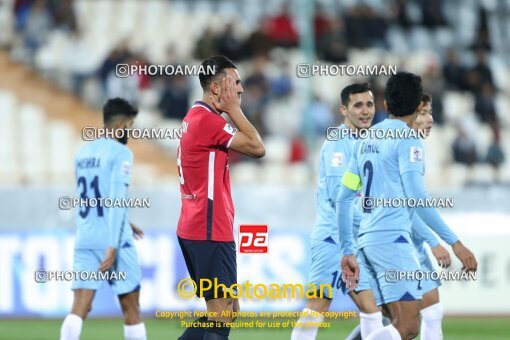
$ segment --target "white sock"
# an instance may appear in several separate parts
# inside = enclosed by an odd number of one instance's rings
[[[360,318],[361,334],[363,340],[372,333],[377,330],[384,327],[383,324],[383,319],[382,314],[379,310],[378,312],[374,313],[367,314],[360,311]]]
[[[392,325],[389,325],[384,327],[377,330],[367,337],[366,340],[402,340],[400,334],[396,328]]]
[[[421,323],[420,340],[438,340],[443,339],[442,326],[443,313],[444,313],[443,305],[441,303],[437,303],[433,305],[426,308],[421,311]]]
[[[146,340],[146,331],[145,326],[143,322],[141,322],[141,323],[133,325],[124,325],[124,336],[126,340]]]
[[[318,327],[319,323],[323,322],[324,316],[320,313],[307,308],[305,308],[302,313],[302,316],[298,319],[297,323],[292,332],[291,340],[315,340],[318,331]]]
[[[62,324],[61,329],[61,333],[60,340],[79,340],[80,335],[83,321],[78,315],[72,314],[68,314],[65,318]]]

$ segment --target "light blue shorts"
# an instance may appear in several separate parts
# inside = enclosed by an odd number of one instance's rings
[[[424,245],[422,244],[420,245],[416,246],[415,244],[422,271],[425,272],[430,272],[435,271],[431,258],[426,250]],[[422,295],[424,295],[431,291],[440,287],[441,285],[440,280],[434,280],[429,277],[429,280],[425,275],[421,285],[422,289]]]
[[[358,252],[358,260],[363,263],[369,275],[374,279],[375,287],[373,287],[373,292],[378,306],[398,301],[409,301],[421,299],[422,295],[421,281],[403,279],[399,281],[398,276],[402,273],[406,272],[408,273],[415,272],[420,270],[420,266],[414,246],[406,241],[370,246],[366,246]]]
[[[106,254],[106,250],[80,249],[75,249],[73,270],[76,274],[72,285],[72,289],[84,289],[97,290],[101,288],[105,281],[109,283],[116,296],[132,292],[140,289],[141,276],[141,271],[135,247],[131,244],[127,243],[123,247],[118,249],[116,261],[109,272],[114,272],[115,276],[111,273],[109,277],[112,280],[105,280],[104,277],[99,277],[98,273],[98,269]]]
[[[321,285],[325,285],[329,284],[333,289],[332,293],[328,288],[323,289],[324,296],[329,299],[333,299],[336,295],[338,290],[341,289],[344,295],[348,292],[341,278],[341,269],[340,265],[341,261],[341,246],[335,243],[327,241],[313,240],[312,238],[311,247],[311,253],[312,257],[311,262],[311,269],[309,279],[309,283],[315,285],[319,289]],[[369,282],[369,278],[364,267],[360,263],[360,281],[358,287],[354,290],[358,292],[371,289]]]

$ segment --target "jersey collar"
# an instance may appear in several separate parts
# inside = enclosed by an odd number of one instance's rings
[[[194,106],[193,104],[192,108],[199,107],[201,107],[211,112],[211,113],[218,114],[211,106],[206,103],[202,101],[195,101]]]

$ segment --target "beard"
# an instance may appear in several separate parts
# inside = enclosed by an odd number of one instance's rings
[[[127,144],[128,140],[128,129],[123,129],[124,133],[123,133],[121,138],[118,139],[119,142],[125,145]]]

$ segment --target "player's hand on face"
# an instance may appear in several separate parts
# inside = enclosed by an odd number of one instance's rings
[[[347,289],[352,289],[357,287],[359,282],[359,267],[355,256],[353,255],[342,256],[341,264],[342,274],[342,279],[345,283]]]
[[[116,257],[116,249],[110,246],[107,250],[106,255],[104,259],[101,263],[99,267],[99,271],[101,272],[105,272],[109,270],[113,265],[115,261]]]
[[[220,112],[232,113],[231,112],[240,108],[240,99],[237,91],[235,82],[232,76],[227,75],[222,78],[221,82],[221,86],[217,95],[218,96],[210,96],[210,99],[215,109]]]
[[[457,258],[462,262],[463,266],[462,270],[471,271],[476,271],[477,269],[477,262],[475,257],[474,254],[459,241],[458,241],[452,245],[452,249]]]
[[[134,224],[130,222],[130,225],[132,229],[134,237],[137,240],[139,240],[143,238],[144,234],[143,230],[138,227]]]
[[[448,268],[451,264],[451,260],[449,252],[443,246],[439,244],[431,249],[433,254],[441,268]]]

